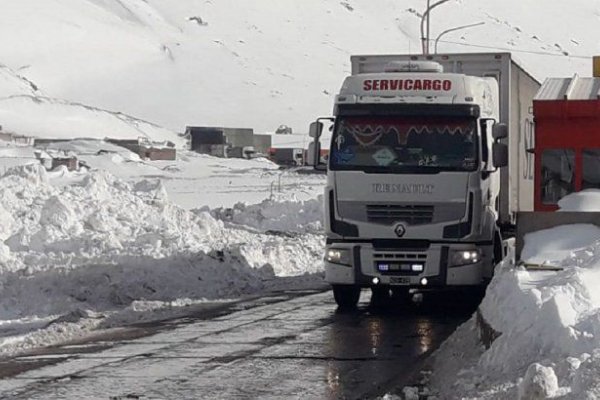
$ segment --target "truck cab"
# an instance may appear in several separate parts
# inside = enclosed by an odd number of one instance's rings
[[[374,293],[405,292],[412,288],[436,289],[466,286],[481,286],[491,279],[495,262],[502,258],[502,233],[500,227],[501,197],[501,169],[508,164],[508,146],[499,142],[508,135],[506,125],[500,123],[499,81],[493,76],[471,76],[463,73],[445,72],[442,64],[431,61],[414,61],[409,59],[384,63],[378,72],[356,73],[346,78],[335,103],[334,120],[328,165],[328,182],[325,191],[326,246],[325,263],[326,281],[332,285],[336,301],[340,307],[356,306],[361,288],[372,288]],[[320,134],[318,125],[312,125],[311,134],[317,138]]]

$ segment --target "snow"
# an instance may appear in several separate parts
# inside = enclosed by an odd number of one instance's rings
[[[185,151],[186,142],[179,134],[187,125],[251,127],[261,134],[285,123],[297,133],[304,132],[315,117],[330,114],[334,96],[350,67],[350,54],[417,53],[420,48],[419,22],[424,5],[422,0],[275,1],[134,0],[21,0],[4,5],[0,17],[0,122],[7,131],[44,138],[83,139],[49,146],[47,151],[73,151],[91,170],[70,172],[63,168],[48,173],[39,165],[31,148],[0,148],[0,355],[70,339],[103,327],[156,317],[206,300],[225,299],[276,288],[319,284],[323,243],[321,206],[324,177],[280,170],[267,160],[222,160]],[[442,393],[467,398],[532,398],[550,396],[578,399],[600,397],[600,319],[598,286],[600,282],[600,230],[590,224],[556,228],[527,236],[523,257],[528,262],[562,267],[560,271],[528,271],[506,260],[499,268],[480,308],[484,318],[502,334],[487,351],[479,346],[475,318],[462,325],[439,351],[431,385]],[[590,55],[600,53],[600,44],[595,38],[600,7],[598,2],[546,0],[543,9],[534,1],[453,0],[432,12],[432,37],[449,28],[481,21],[485,26],[448,33],[439,43],[440,52],[510,51],[536,79],[590,74]],[[135,139],[175,143],[179,151],[175,161],[146,162],[131,152],[102,141],[106,138]],[[599,191],[586,191],[560,201],[561,211],[599,211]],[[275,146],[306,145],[307,137],[300,134],[276,137]]]
[[[564,212],[568,211],[575,212],[579,211],[592,212],[596,212],[600,211],[600,190],[596,189],[589,189],[574,193],[562,198],[558,203],[560,210]]]
[[[3,146],[0,143],[0,172],[6,172],[7,168],[16,166],[36,163],[39,164],[40,160],[36,157],[36,149],[26,146],[21,147],[7,146]],[[41,155],[40,150],[37,150]]]
[[[37,87],[32,86],[31,82],[28,81],[22,77],[21,77],[5,65],[0,65],[0,93],[5,95],[9,94],[14,95],[37,95]]]
[[[98,138],[110,136],[107,132],[118,131],[121,137],[136,134],[105,113],[88,112],[75,104],[82,104],[104,110],[117,111],[164,126],[175,136],[189,125],[250,127],[260,133],[274,130],[284,123],[298,133],[306,132],[314,117],[331,114],[333,99],[350,67],[350,54],[417,53],[420,49],[420,16],[425,6],[424,0],[339,1],[335,0],[282,0],[275,3],[265,0],[234,1],[174,0],[54,0],[50,1],[22,0],[4,6],[0,18],[0,62],[8,67],[0,70],[0,98],[7,99],[0,102],[0,123],[17,132],[25,131],[48,137],[61,132],[78,132],[78,137],[91,137],[76,120],[84,119],[103,133]],[[533,1],[454,0],[432,11],[432,39],[447,29],[476,22],[486,22],[483,26],[447,33],[438,43],[439,52],[511,51],[538,80],[551,76],[590,75],[591,55],[600,53],[600,45],[593,35],[600,12],[597,2],[578,0],[567,3],[557,0],[545,1],[541,19],[539,4]],[[33,82],[38,89],[34,91],[23,78]],[[42,99],[41,105],[26,96],[31,96]],[[41,114],[37,122],[26,116]]]
[[[554,396],[558,390],[558,381],[554,370],[550,367],[546,367],[537,363],[533,363],[528,369],[524,377],[519,386],[519,391],[518,396],[519,400],[543,400]]]
[[[27,95],[5,97],[0,99],[0,120],[5,128],[29,136],[56,139],[89,138],[134,139],[141,138],[153,141],[171,141],[181,148],[186,147],[186,142],[180,135],[149,122],[143,121],[118,112],[112,112],[76,103],[46,97]]]
[[[542,236],[536,233],[525,235],[525,241],[527,244],[521,254],[521,258],[524,262],[536,264],[536,263],[552,265],[559,262],[570,255],[573,249],[581,248],[585,248],[593,245],[600,235],[600,229],[596,226],[588,224],[580,224],[575,226],[567,225],[557,227],[547,231]],[[577,229],[578,235],[572,235],[573,229]]]
[[[231,158],[223,159],[178,149],[176,161],[144,161],[126,149],[98,140],[77,140],[67,142],[54,143],[48,146],[49,150],[71,151],[77,153],[78,158],[94,170],[104,170],[121,179],[128,181],[135,181],[141,179],[160,180],[168,193],[171,200],[181,207],[190,210],[207,206],[211,208],[229,208],[240,202],[251,204],[259,203],[267,199],[276,199],[280,201],[301,201],[313,199],[322,193],[326,176],[314,174],[301,174],[288,170],[280,170],[277,165],[263,158],[248,160]]]
[[[171,201],[168,187],[158,177],[146,178],[134,168],[122,167],[127,159],[144,172],[158,168],[127,156],[127,152],[113,147],[114,153],[96,154],[93,150],[110,148],[102,141],[74,141],[67,146],[81,157],[101,157],[107,166],[116,157],[115,170],[119,167],[128,179],[124,181],[103,168],[70,172],[63,168],[48,173],[39,163],[9,168],[0,178],[0,280],[0,354],[12,354],[31,347],[50,344],[84,335],[95,329],[173,314],[173,310],[184,308],[202,301],[234,298],[268,290],[296,287],[321,287],[323,235],[321,225],[321,199],[293,200],[298,187],[294,187],[288,199],[279,201],[274,197],[259,204],[238,203],[228,214],[223,207],[215,210],[208,209],[210,194],[201,192],[207,188],[200,185],[196,194],[197,209],[190,212]],[[226,160],[206,156],[197,158],[227,173],[242,166],[247,186],[252,180],[253,168],[272,170],[272,164],[264,161]],[[187,158],[170,164],[178,171],[186,170]],[[312,177],[296,178],[300,188],[303,178],[322,188],[323,177],[311,182]],[[241,191],[235,202],[245,199]],[[271,222],[264,221],[277,214]],[[212,175],[211,170],[200,173]],[[286,198],[285,190],[279,197]]]
[[[597,289],[600,285],[600,229],[591,225],[581,224],[555,227],[526,235],[521,259],[526,263],[548,265],[561,268],[557,271],[529,270],[515,265],[511,255],[499,265],[479,309],[484,319],[500,335],[487,350],[479,343],[479,333],[475,316],[456,331],[436,353],[431,385],[433,390],[455,398],[476,399],[540,399],[557,397],[568,399],[597,398],[600,386],[600,341],[600,296]],[[579,204],[574,209],[588,208],[585,202],[578,201],[583,197],[588,198],[589,194],[566,197],[564,204]]]
[[[419,389],[415,387],[405,387],[403,390],[404,399],[407,400],[419,400]]]
[[[171,141],[179,147],[185,147],[186,143],[182,137],[174,132],[149,122],[118,112],[106,110],[67,100],[49,97],[33,82],[7,66],[0,64],[0,125],[7,131],[12,131],[22,135],[52,139],[93,138],[135,139],[139,137],[152,141]]]
[[[288,234],[294,233],[311,232],[321,232],[323,229],[323,197],[320,195],[317,199],[313,199],[305,201],[281,201],[265,200],[259,204],[249,205],[238,203],[232,208],[226,209],[221,208],[212,210],[211,213],[215,218],[233,222],[233,223],[252,227],[262,232],[269,231],[276,231]]]

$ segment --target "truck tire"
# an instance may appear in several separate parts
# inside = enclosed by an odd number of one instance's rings
[[[334,298],[337,304],[340,309],[351,309],[356,307],[360,296],[360,287],[353,286],[349,285],[333,285],[333,290]]]

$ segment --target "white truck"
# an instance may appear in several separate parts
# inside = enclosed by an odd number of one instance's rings
[[[395,55],[352,56],[352,75],[346,78],[335,103],[333,118],[320,118],[310,126],[310,134],[315,140],[309,150],[309,161],[318,168],[319,139],[326,119],[333,122],[325,195],[326,234],[327,238],[325,259],[326,281],[332,285],[335,299],[340,308],[356,306],[362,288],[371,288],[379,302],[393,293],[405,296],[411,288],[438,289],[453,287],[483,287],[492,276],[495,264],[504,256],[503,240],[513,234],[516,212],[533,210],[533,155],[527,150],[533,147],[533,118],[529,110],[540,84],[513,60],[509,53],[477,53],[472,54]]]

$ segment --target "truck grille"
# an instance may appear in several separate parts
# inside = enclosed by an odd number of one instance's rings
[[[372,223],[387,225],[391,225],[398,222],[403,222],[412,225],[419,225],[428,224],[433,221],[434,213],[434,207],[430,205],[397,205],[380,204],[376,205],[367,205],[367,220]]]
[[[376,252],[372,255],[376,261],[392,261],[421,262],[425,262],[427,258],[427,254],[418,252]]]

